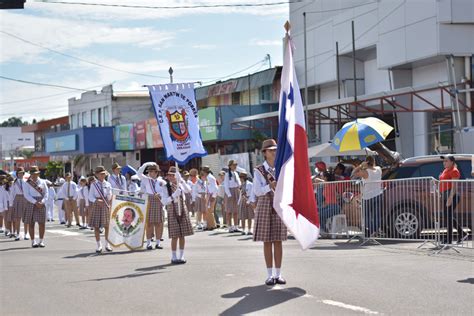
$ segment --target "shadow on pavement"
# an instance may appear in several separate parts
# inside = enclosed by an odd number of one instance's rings
[[[235,304],[221,313],[219,314],[224,316],[235,315],[240,315],[260,311],[270,307],[272,307],[293,299],[300,297],[306,294],[305,290],[296,287],[280,289],[271,288],[265,285],[258,285],[260,286],[246,287],[239,289],[232,293],[225,294],[220,297],[225,298],[243,298]]]
[[[474,284],[474,278],[468,278],[463,280],[459,280],[456,282],[461,283]]]
[[[88,281],[100,281],[117,280],[124,279],[135,278],[144,276],[158,274],[163,272],[151,272],[149,273],[137,273],[120,276],[114,277],[102,278],[87,280]]]
[[[134,271],[144,272],[157,270],[166,269],[166,268],[171,266],[175,266],[174,264],[168,263],[169,264],[164,264],[150,267],[140,268],[139,268]]]
[[[30,246],[28,247],[22,247],[12,248],[0,249],[0,252],[7,251],[21,250],[28,249],[32,249],[32,247]]]
[[[78,254],[70,256],[62,257],[65,259],[87,258],[89,257],[102,256],[121,255],[133,254],[142,252],[146,252],[146,250],[137,250],[133,251],[123,251],[107,252],[105,251],[100,254],[98,254],[94,252],[90,252]]]
[[[253,237],[251,236],[247,237],[238,239],[238,241],[244,241],[253,240]]]

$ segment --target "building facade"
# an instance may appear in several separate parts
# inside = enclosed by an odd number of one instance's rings
[[[1,127],[0,130],[0,169],[12,171],[14,170],[14,159],[20,155],[21,151],[25,150],[34,151],[34,134],[30,132],[22,132],[22,127]]]
[[[472,134],[463,133],[464,127],[472,126],[472,92],[457,92],[471,89],[472,78],[472,56],[474,52],[474,1],[444,0],[405,1],[401,0],[381,1],[368,1],[362,0],[344,1],[318,0],[313,2],[290,3],[291,34],[296,46],[294,58],[300,87],[305,88],[305,74],[307,75],[308,103],[310,108],[317,109],[319,115],[310,115],[310,126],[315,142],[325,142],[330,140],[343,122],[357,117],[378,116],[395,126],[391,147],[406,157],[442,152],[461,152],[465,150],[460,143],[474,141]],[[352,50],[352,22],[354,23],[355,53],[355,77]],[[305,33],[306,38],[307,56],[305,60]],[[339,55],[335,54],[337,41]],[[306,31],[303,27],[306,15]]]

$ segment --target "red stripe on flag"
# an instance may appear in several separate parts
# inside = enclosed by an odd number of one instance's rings
[[[292,208],[296,211],[296,216],[301,215],[316,226],[320,227],[317,207],[313,188],[312,184],[310,171],[308,163],[307,144],[307,138],[306,131],[300,125],[296,124],[295,125],[294,163],[295,170],[294,175],[293,200]]]

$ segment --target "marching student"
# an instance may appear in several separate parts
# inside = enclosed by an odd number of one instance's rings
[[[78,229],[87,229],[87,212],[89,205],[88,194],[89,196],[89,189],[87,184],[87,179],[83,177],[81,177],[79,181],[78,198],[79,212],[81,217],[82,223],[80,228]]]
[[[230,160],[228,164],[228,172],[226,172],[224,180],[225,197],[226,213],[227,223],[229,226],[229,233],[239,232],[238,225],[238,201],[240,193],[239,189],[241,185],[240,179],[236,171],[237,166],[237,162],[234,160]],[[233,225],[231,225],[231,221],[233,218]]]
[[[47,221],[49,222],[53,222],[54,220],[54,201],[56,197],[56,193],[54,189],[53,184],[51,181],[46,180],[46,183],[48,187],[48,199],[46,202],[46,209]]]
[[[127,190],[127,183],[126,179],[122,174],[121,176],[121,171],[122,167],[117,163],[113,163],[112,168],[112,174],[108,177],[108,181],[111,185],[112,186],[113,194],[124,194]]]
[[[58,208],[58,218],[61,225],[67,224],[66,223],[65,211],[64,206],[64,195],[63,197],[60,191],[60,190],[65,181],[63,178],[59,178],[56,185],[57,186],[56,191],[57,189],[56,200],[56,205]]]
[[[185,194],[186,200],[186,205],[188,212],[191,212],[192,208],[193,199],[192,196],[192,192],[191,193],[187,193]],[[191,189],[191,192],[192,190],[193,184],[191,180],[189,180],[190,176],[189,172],[185,170],[184,170],[182,174],[182,178]]]
[[[6,209],[4,213],[5,229],[5,236],[10,238],[14,237],[13,230],[14,232],[13,225],[13,220],[12,216],[13,210],[12,204],[13,205],[12,187],[13,183],[13,178],[9,175],[7,175],[3,181],[4,185],[3,184],[4,194],[4,204],[6,204]]]
[[[91,184],[89,192],[89,200],[91,208],[90,226],[94,227],[95,237],[97,244],[96,253],[102,253],[102,245],[100,239],[100,229],[102,226],[105,230],[105,247],[106,251],[111,252],[112,250],[107,240],[109,230],[110,210],[110,201],[112,197],[112,189],[110,183],[105,180],[107,172],[103,166],[99,166],[95,168],[95,174],[98,179]]]
[[[208,197],[208,189],[207,176],[204,171],[200,171],[200,177],[197,181],[192,188],[192,199],[194,203],[195,207],[196,215],[196,228],[199,230],[205,230],[207,227],[207,222],[205,215],[207,211]]]
[[[283,252],[282,245],[282,241],[287,240],[287,228],[281,220],[279,216],[273,208],[274,191],[276,186],[274,161],[275,163],[277,144],[273,139],[268,139],[263,142],[261,149],[265,159],[263,165],[257,166],[254,170],[254,177],[253,190],[257,198],[257,205],[255,211],[254,236],[253,241],[262,241],[264,244],[264,254],[267,270],[267,279],[264,283],[269,286],[277,284],[286,284],[286,281],[282,278],[281,273],[282,256]],[[274,258],[275,269],[273,272],[273,259]]]
[[[91,187],[91,186],[96,180],[97,179],[93,176],[89,176],[87,179],[87,192],[88,194],[84,196],[86,196],[88,208],[87,206],[86,211],[87,222],[86,223],[90,230],[94,230],[90,223],[91,215],[91,205],[90,201],[88,197],[90,193]]]
[[[216,204],[218,207],[222,216],[223,221],[222,223],[222,227],[225,228],[226,226],[225,205],[225,191],[224,186],[225,170],[224,172],[223,170],[219,172],[217,180],[218,188],[217,196],[216,200]],[[216,210],[215,214],[217,214],[215,218],[219,219],[219,217]],[[219,224],[217,225],[220,226],[220,224],[218,220],[215,221]]]
[[[29,232],[32,243],[32,247],[35,248],[39,247],[43,248],[45,247],[44,240],[46,217],[46,208],[45,204],[48,199],[48,188],[45,180],[39,178],[40,171],[37,166],[32,166],[29,171],[30,177],[26,182],[24,193],[25,198],[29,202],[26,208],[24,218],[24,222],[29,225]],[[35,223],[38,223],[39,227],[39,242],[36,241],[35,236]]]
[[[74,214],[76,224],[79,228],[81,226],[79,220],[78,207],[77,203],[78,195],[78,188],[76,183],[72,180],[72,176],[70,172],[69,172],[64,175],[66,180],[60,189],[59,195],[64,198],[63,202],[66,215],[67,228],[71,227],[72,223],[72,218]]]
[[[129,196],[135,196],[139,194],[140,190],[140,188],[138,184],[139,180],[138,176],[134,175],[132,175],[129,171],[126,175],[127,184],[127,188]]]
[[[172,256],[171,261],[172,264],[183,264],[187,262],[184,256],[185,238],[187,236],[193,235],[193,231],[189,215],[189,213],[186,208],[185,197],[184,193],[189,193],[191,189],[183,179],[179,175],[179,170],[176,170],[176,167],[170,167],[166,179],[166,186],[163,192],[163,199],[165,202],[168,214],[168,230],[171,241]],[[179,255],[177,252],[178,242],[179,244]]]
[[[194,168],[189,170],[189,179],[187,183],[191,188],[192,190],[193,188],[193,187],[196,183],[198,179],[198,177],[199,171],[196,169]],[[187,210],[192,213],[192,216],[195,216],[195,206],[193,201],[191,201],[190,206],[191,204],[191,208]]]
[[[241,221],[242,235],[252,235],[252,221],[254,217],[254,211],[250,203],[250,195],[252,191],[253,184],[248,180],[248,176],[246,172],[241,172],[240,174],[241,186],[239,202],[239,217]],[[246,230],[246,221],[247,223],[248,230]]]
[[[12,216],[14,223],[15,242],[20,240],[20,223],[25,211],[25,209],[27,206],[27,201],[24,196],[25,183],[23,179],[25,171],[22,167],[18,167],[16,171],[16,178],[13,184],[13,190],[12,194],[13,198],[13,212]],[[28,233],[28,224],[24,223],[24,240],[29,240]]]
[[[147,162],[141,166],[137,172],[138,177],[142,180],[141,188],[148,196],[148,212],[146,228],[146,235],[147,239],[146,248],[149,250],[153,250],[152,241],[153,234],[156,238],[155,249],[164,249],[161,245],[161,240],[163,233],[164,215],[162,198],[163,196],[163,188],[166,183],[161,177],[158,177],[160,170],[159,166],[153,162]],[[144,174],[146,168],[148,175]]]
[[[206,214],[208,223],[207,228],[208,230],[212,230],[217,227],[216,223],[217,221],[215,217],[215,210],[216,202],[217,198],[218,188],[217,180],[212,173],[209,167],[206,166],[203,170],[207,176],[208,188],[208,201]]]
[[[2,174],[1,176],[0,174],[0,233],[4,233],[3,227],[4,217],[6,216],[6,212],[8,209],[8,201],[9,197],[7,192],[5,189],[5,184],[6,176]],[[6,223],[5,224],[5,231],[7,230]]]

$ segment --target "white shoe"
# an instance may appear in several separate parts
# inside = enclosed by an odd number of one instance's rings
[[[102,246],[100,246],[96,249],[96,253],[101,253],[102,251]]]
[[[37,245],[41,248],[44,248],[45,246],[45,245],[43,241],[42,241]]]

